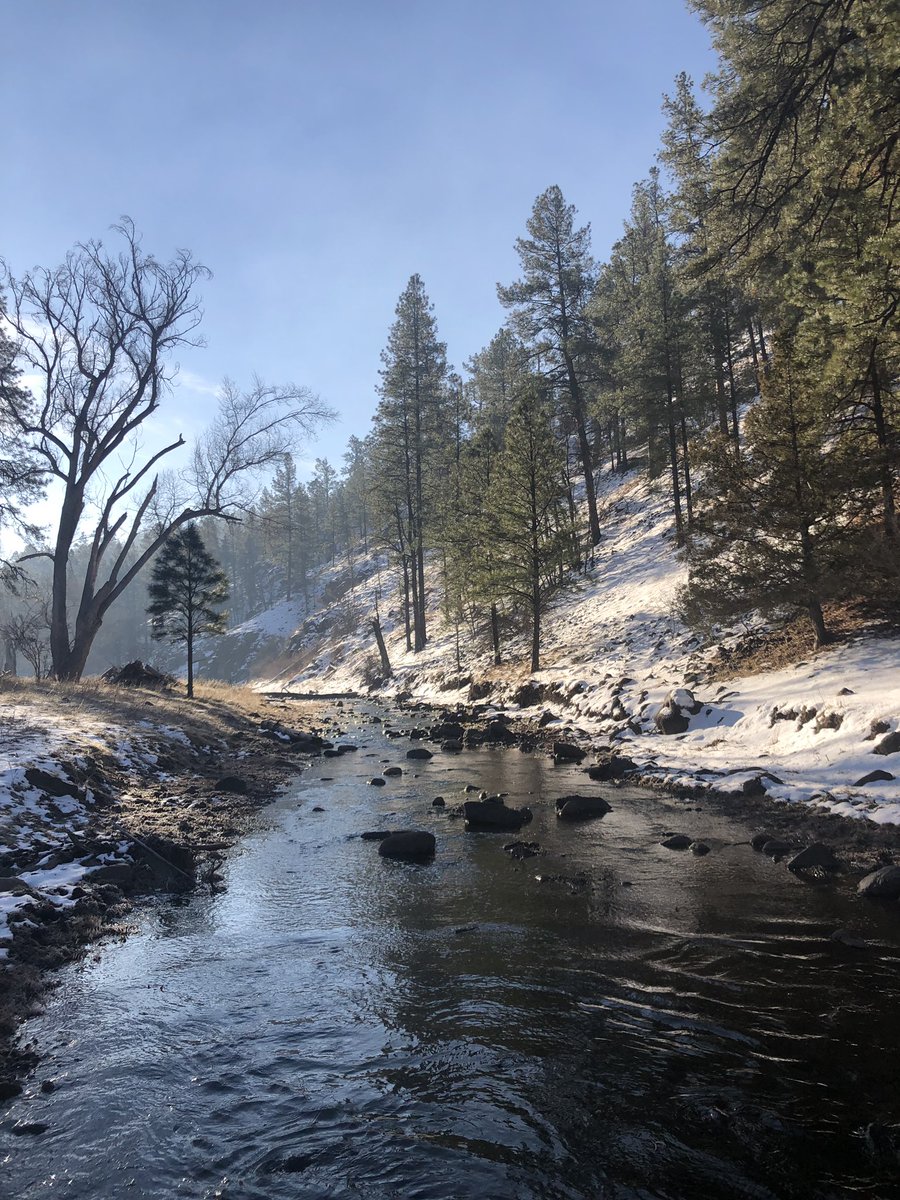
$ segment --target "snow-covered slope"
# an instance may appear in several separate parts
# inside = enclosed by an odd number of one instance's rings
[[[761,786],[776,799],[800,801],[877,821],[900,822],[900,779],[856,783],[875,769],[900,777],[900,753],[877,753],[887,735],[900,728],[900,638],[862,637],[825,650],[783,670],[712,682],[710,668],[719,646],[736,643],[741,629],[705,642],[677,618],[676,599],[687,570],[675,550],[668,497],[642,476],[605,474],[600,487],[603,537],[588,568],[550,601],[544,622],[541,672],[528,672],[528,629],[506,634],[503,667],[493,666],[486,626],[454,628],[440,614],[439,563],[429,564],[429,643],[420,655],[406,652],[396,570],[374,555],[323,572],[317,583],[319,606],[291,637],[287,654],[259,685],[297,692],[328,693],[363,690],[379,666],[370,620],[378,607],[395,677],[379,694],[389,699],[404,692],[445,706],[467,699],[471,683],[481,684],[491,703],[512,713],[523,708],[596,743],[615,744],[651,774],[668,783],[707,782],[721,792]],[[655,718],[672,689],[690,688],[698,708],[684,734],[662,734]],[[287,619],[283,607],[256,620],[267,629]]]

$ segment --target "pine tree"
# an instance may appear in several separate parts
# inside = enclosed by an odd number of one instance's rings
[[[492,576],[499,595],[527,608],[531,623],[531,671],[540,670],[541,616],[544,603],[558,577],[558,567],[570,548],[566,533],[564,452],[552,429],[553,413],[540,380],[529,379],[513,402],[505,443],[496,468],[496,483],[489,496],[488,518],[493,551]]]
[[[438,340],[435,318],[421,278],[414,274],[399,299],[387,346],[382,354],[381,399],[374,419],[373,454],[377,463],[375,474],[383,524],[396,531],[404,581],[405,609],[411,616],[413,650],[422,651],[427,640],[424,565],[427,526],[433,517],[433,471],[445,430],[447,365],[445,345]]]
[[[507,287],[498,284],[498,296],[503,305],[512,310],[513,327],[531,351],[543,376],[566,397],[567,407],[577,435],[581,465],[584,475],[591,542],[595,545],[601,539],[593,473],[593,459],[588,428],[589,388],[594,366],[594,333],[587,306],[594,287],[595,267],[590,251],[590,226],[575,228],[576,207],[567,205],[559,186],[550,187],[536,199],[527,225],[528,237],[516,239],[516,247],[523,273],[522,278]]]
[[[854,573],[864,549],[867,503],[866,488],[840,444],[835,443],[811,372],[785,349],[763,385],[763,396],[746,417],[744,452],[739,455],[733,442],[720,434],[712,436],[697,456],[704,472],[699,509],[689,554],[690,578],[684,608],[689,618],[707,623],[758,610],[767,615],[785,610],[806,613],[817,647],[830,640],[822,605],[851,593],[858,583]]]
[[[227,578],[218,563],[205,548],[196,523],[191,522],[167,539],[154,561],[151,580],[148,590],[150,601],[148,608],[153,639],[186,645],[188,674],[186,695],[193,699],[194,647],[196,637],[224,633],[226,626],[226,616],[219,607],[229,598]]]

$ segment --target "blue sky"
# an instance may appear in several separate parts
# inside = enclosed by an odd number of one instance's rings
[[[514,246],[537,194],[555,182],[593,228],[595,254],[602,259],[619,232],[633,184],[652,165],[662,127],[661,96],[681,68],[699,80],[714,64],[706,31],[679,0],[480,0],[330,0],[69,0],[0,0],[5,52],[0,87],[4,118],[0,251],[17,274],[35,264],[53,266],[77,240],[102,236],[123,212],[133,217],[148,249],[165,258],[175,246],[190,248],[214,273],[203,287],[206,349],[184,353],[179,393],[166,407],[167,420],[189,427],[205,421],[216,382],[226,375],[246,382],[254,370],[269,381],[306,383],[339,410],[342,420],[301,454],[339,459],[348,435],[365,433],[376,401],[379,361],[398,295],[413,271],[422,274],[452,363],[458,367],[489,340],[505,319],[494,288],[518,274]]]

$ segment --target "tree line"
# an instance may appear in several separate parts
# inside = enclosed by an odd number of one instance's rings
[[[310,574],[325,562],[354,569],[354,555],[376,549],[392,563],[407,650],[422,651],[436,599],[459,644],[482,642],[500,663],[507,632],[528,625],[532,670],[540,667],[541,616],[549,594],[592,560],[603,533],[597,483],[600,470],[644,472],[668,498],[673,540],[690,566],[681,608],[688,619],[707,626],[752,610],[805,613],[816,644],[829,641],[828,604],[853,599],[889,612],[898,596],[898,232],[898,27],[888,0],[694,0],[693,7],[710,30],[720,66],[701,94],[683,73],[664,100],[665,127],[657,161],[635,186],[620,236],[603,262],[593,257],[590,229],[555,185],[538,196],[516,245],[519,275],[496,289],[507,319],[483,348],[454,372],[423,280],[414,273],[399,298],[382,356],[378,403],[368,436],[351,438],[340,467],[320,458],[302,482],[285,432],[290,424],[307,432],[329,412],[303,389],[225,389],[217,425],[196,448],[187,493],[155,474],[164,449],[108,487],[96,530],[83,534],[84,509],[96,471],[159,403],[170,349],[195,335],[197,266],[185,255],[165,267],[143,255],[131,226],[122,227],[127,249],[113,261],[91,243],[58,272],[5,281],[13,338],[0,348],[0,476],[6,481],[3,518],[15,522],[49,473],[65,486],[66,502],[50,555],[52,668],[64,677],[81,671],[107,609],[143,571],[171,533],[195,519],[230,579],[233,620],[285,599],[309,604]],[[16,384],[16,362],[42,377],[41,396],[29,396]],[[244,480],[267,470],[268,486],[250,502]],[[119,309],[105,298],[122,297],[136,278],[145,288]]]

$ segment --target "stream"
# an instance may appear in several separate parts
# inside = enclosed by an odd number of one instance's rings
[[[804,881],[748,847],[752,829],[711,808],[696,809],[643,791],[588,783],[585,772],[514,750],[483,749],[407,762],[408,740],[387,741],[379,728],[346,715],[357,752],[315,762],[227,857],[224,891],[156,902],[140,911],[131,937],[99,947],[84,964],[66,969],[44,1012],[23,1030],[43,1054],[36,1076],[0,1119],[0,1195],[18,1200],[132,1197],[261,1200],[364,1197],[368,1200],[557,1200],[899,1196],[900,919],[895,911],[856,899],[852,880]],[[430,803],[438,794],[458,804],[466,782],[532,806],[535,817],[519,836],[540,843],[545,853],[517,863],[502,849],[515,835],[473,833]],[[360,831],[412,827],[436,833],[437,858],[426,866],[386,861]],[[603,819],[573,825],[556,820],[553,799],[575,791],[607,794],[614,810]],[[703,838],[713,849],[705,858],[663,849],[658,840],[672,830]],[[403,765],[404,775],[379,789],[365,785],[384,760]],[[47,1123],[41,1136],[14,1136],[16,1121]],[[851,947],[830,937],[843,927],[866,943]]]

